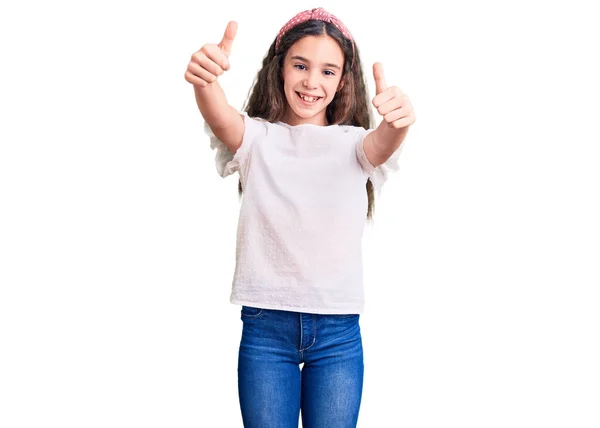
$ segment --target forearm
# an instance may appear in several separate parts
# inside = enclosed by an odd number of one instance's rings
[[[197,85],[193,85],[194,89],[196,102],[200,112],[204,119],[213,130],[225,128],[231,125],[232,120],[237,118],[239,115],[235,109],[231,106],[228,103],[223,90],[217,81],[204,87]]]
[[[391,127],[387,122],[382,121],[378,127],[365,138],[364,145],[364,151],[367,158],[372,165],[376,167],[387,161],[395,151],[399,148],[407,134],[409,126],[399,129]]]
[[[409,126],[399,129],[391,127],[387,122],[382,121],[375,131],[373,131],[374,135],[373,144],[373,149],[376,154],[381,157],[386,157],[386,160],[397,150],[404,140],[408,132]]]

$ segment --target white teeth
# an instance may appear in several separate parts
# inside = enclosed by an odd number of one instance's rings
[[[311,97],[300,94],[300,96],[304,101],[309,102],[315,102],[320,97]]]

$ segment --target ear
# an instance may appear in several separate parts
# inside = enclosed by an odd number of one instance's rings
[[[340,82],[336,91],[337,92],[341,91],[344,86],[345,80],[343,77],[340,81]]]

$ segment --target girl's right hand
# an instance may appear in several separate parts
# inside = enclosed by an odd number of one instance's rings
[[[199,50],[193,54],[185,73],[185,80],[194,85],[205,87],[212,83],[216,82],[218,77],[231,67],[228,60],[231,51],[231,47],[237,31],[237,23],[234,21],[230,21],[226,29],[223,38],[219,44],[206,44]]]

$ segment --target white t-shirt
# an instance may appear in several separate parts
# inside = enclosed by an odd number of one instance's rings
[[[251,118],[244,111],[245,131],[242,144],[234,156],[205,123],[205,132],[210,136],[211,148],[216,150],[217,171],[223,177],[238,172],[244,190],[237,231],[236,264],[230,299],[231,303],[262,308],[321,314],[362,314],[364,305],[362,258],[362,237],[367,211],[366,180],[370,178],[377,193],[390,172],[398,169],[397,159],[403,144],[385,164],[374,168],[365,156],[363,148],[364,137],[371,131],[360,127],[334,125],[322,126],[307,124],[294,126]]]

